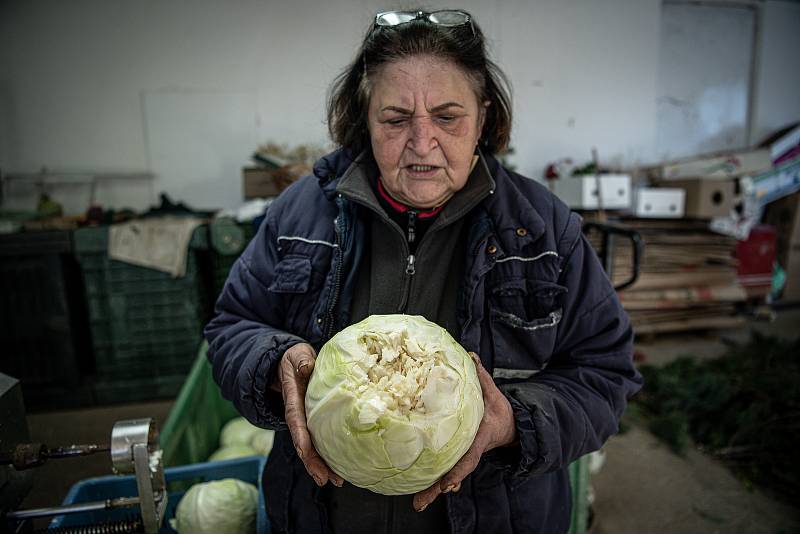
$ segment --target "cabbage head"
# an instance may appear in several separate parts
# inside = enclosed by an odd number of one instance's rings
[[[250,446],[259,454],[265,456],[269,454],[273,446],[274,438],[274,430],[260,429],[260,431],[254,434],[250,442]]]
[[[251,424],[245,417],[237,417],[227,422],[221,430],[219,439],[220,441],[220,448],[217,452],[229,449],[234,455],[236,450],[246,452],[243,447],[253,448],[253,452],[226,457],[229,458],[259,454],[266,456],[271,451],[274,439],[274,430],[264,429]],[[224,458],[210,458],[213,459],[222,459]]]
[[[476,370],[469,354],[444,329],[420,316],[396,315],[374,315],[341,331],[320,349],[307,391],[305,401],[308,426],[315,448],[334,471],[353,484],[386,495],[410,494],[425,489],[450,470],[471,445],[483,415],[484,405]]]
[[[207,461],[218,461],[259,455],[259,453],[256,449],[249,445],[243,445],[235,444],[222,447],[213,452],[209,457]]]
[[[254,435],[263,429],[251,424],[248,420],[243,417],[237,417],[227,422],[222,428],[220,432],[220,446],[224,447],[232,445],[249,445]]]
[[[177,505],[175,519],[170,523],[179,534],[243,534],[256,532],[258,496],[258,489],[253,485],[237,479],[229,478],[192,485]]]

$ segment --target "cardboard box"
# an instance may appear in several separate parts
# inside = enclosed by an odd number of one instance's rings
[[[794,126],[794,128],[787,130],[785,134],[778,137],[769,147],[773,161],[777,162],[785,155],[800,145],[800,125]]]
[[[253,168],[243,168],[243,191],[245,199],[262,198],[275,197],[292,182],[291,178],[279,169]]]
[[[677,187],[685,190],[685,216],[690,218],[709,219],[727,216],[741,199],[735,179],[719,180],[692,179],[690,180],[672,180],[668,182],[670,187]]]
[[[796,145],[796,146],[786,152],[777,158],[773,162],[775,166],[780,166],[793,161],[800,159],[800,145]]]
[[[735,177],[760,174],[772,168],[772,155],[768,148],[754,150],[706,155],[667,163],[653,169],[653,178],[664,180],[673,180],[689,178],[725,179]]]
[[[784,259],[791,245],[800,245],[800,191],[768,204],[763,215],[763,222],[775,226],[777,231],[777,246],[779,259]]]
[[[800,158],[775,168],[770,171],[757,176],[752,177],[751,194],[757,203],[762,207],[769,203],[800,190]]]
[[[736,241],[737,275],[741,286],[747,290],[748,296],[752,297],[764,298],[770,293],[772,284],[773,268],[776,257],[776,231],[774,226],[763,224],[753,227],[746,240]]]
[[[598,210],[597,178],[593,175],[562,178],[554,181],[553,192],[572,209]],[[603,209],[628,209],[631,205],[631,179],[629,175],[615,174],[603,174],[599,176]]]
[[[635,206],[634,210],[637,217],[650,218],[683,218],[685,210],[685,190],[680,188],[640,188],[635,191]]]

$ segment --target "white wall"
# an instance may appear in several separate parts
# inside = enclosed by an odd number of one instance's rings
[[[691,156],[701,152],[714,152],[740,149],[748,145],[748,109],[755,49],[754,31],[757,26],[758,10],[750,6],[682,3],[664,3],[661,10],[660,52],[657,103],[657,126],[656,141],[659,159],[668,160]]]
[[[270,141],[292,144],[328,142],[324,116],[326,90],[333,77],[350,60],[375,12],[388,4],[370,0],[332,2],[256,0],[219,1],[209,0],[136,1],[132,0],[6,0],[0,3],[0,167],[6,173],[37,171],[43,166],[55,171],[129,172],[150,171],[157,175],[153,184],[106,185],[98,188],[98,200],[103,206],[145,208],[161,189],[197,207],[233,207],[241,197],[240,169],[257,144]],[[470,0],[460,3],[473,13],[489,37],[493,56],[510,77],[514,88],[515,123],[512,144],[518,153],[512,159],[520,171],[538,179],[547,162],[569,155],[581,163],[589,159],[592,146],[596,146],[604,162],[632,166],[654,159],[660,0],[517,0],[495,4]],[[83,212],[89,199],[79,187],[52,189],[71,213]],[[36,201],[31,192],[15,185],[4,207],[29,209]],[[758,123],[768,130],[782,112],[773,94]],[[781,32],[792,32],[776,10]],[[793,84],[779,98],[794,99]],[[434,1],[427,5],[452,7],[452,2]],[[764,75],[775,76],[773,67],[764,69]]]
[[[517,151],[516,163],[523,173],[538,178],[547,162],[569,156],[582,163],[590,159],[592,146],[596,146],[604,162],[632,165],[646,159],[652,149],[655,130],[655,88],[657,73],[659,16],[660,2],[653,0],[557,1],[546,2],[516,2],[514,8],[502,8],[497,11],[498,23],[496,55],[510,77],[515,89],[515,131],[512,143]]]
[[[800,121],[800,61],[798,57],[800,50],[800,1],[770,1],[765,4],[763,13],[759,61],[751,136],[753,143],[757,143],[778,129],[793,122]]]

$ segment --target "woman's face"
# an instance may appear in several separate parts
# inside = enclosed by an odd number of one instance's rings
[[[479,104],[471,83],[460,68],[452,62],[426,56],[419,56],[387,63],[379,69],[373,80],[368,113],[368,122],[373,152],[379,168],[384,186],[392,197],[405,204],[420,208],[429,208],[441,205],[466,184],[472,167],[473,155],[483,127],[485,106]]]

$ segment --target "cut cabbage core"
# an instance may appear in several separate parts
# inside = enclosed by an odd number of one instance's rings
[[[435,346],[427,347],[410,338],[406,328],[401,331],[389,333],[369,331],[358,338],[358,343],[364,345],[365,357],[356,361],[357,368],[365,373],[367,380],[356,388],[362,396],[362,409],[358,417],[361,424],[372,424],[388,410],[397,416],[408,416],[413,412],[420,414],[439,411],[450,406],[452,402],[448,404],[446,398],[452,398],[457,391],[459,376],[447,367],[442,348]]]

